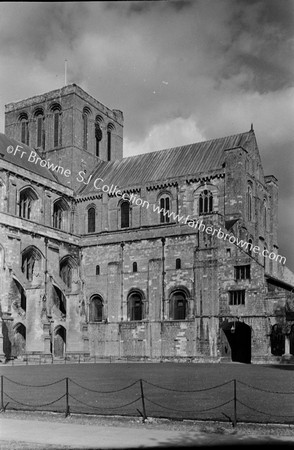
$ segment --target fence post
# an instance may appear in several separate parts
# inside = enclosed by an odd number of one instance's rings
[[[233,416],[233,420],[232,424],[234,428],[237,424],[237,394],[236,385],[237,383],[235,378],[234,381],[234,396],[233,400],[234,406]]]
[[[1,375],[1,411],[5,412],[4,403],[4,377],[5,376]]]
[[[144,392],[143,387],[143,381],[144,380],[140,379],[141,398],[142,402],[143,416],[143,420],[144,422],[147,418],[145,404]]]
[[[65,417],[69,416],[70,415],[69,402],[69,390],[68,377],[66,377],[66,392],[65,396],[66,400],[66,404]]]

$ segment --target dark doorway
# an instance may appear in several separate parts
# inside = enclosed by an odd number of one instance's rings
[[[66,331],[64,327],[60,326],[55,330],[54,341],[54,356],[57,357],[64,357],[65,352],[66,336]]]
[[[291,327],[290,336],[289,334],[290,346],[290,354],[294,355],[294,325],[292,325]]]
[[[251,363],[251,329],[248,325],[243,322],[237,321],[225,321],[221,326],[229,344],[231,352],[231,358],[233,362]]]
[[[14,333],[13,347],[12,356],[16,357],[24,355],[26,351],[26,329],[24,325],[20,324],[16,326]]]

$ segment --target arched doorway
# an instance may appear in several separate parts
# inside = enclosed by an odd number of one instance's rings
[[[54,335],[54,356],[57,357],[64,357],[65,353],[66,337],[66,329],[62,326],[60,326],[56,328]]]
[[[251,327],[243,322],[237,321],[229,321],[227,320],[221,325],[222,331],[225,335],[227,340],[230,347],[231,360],[234,362],[251,363]]]
[[[12,356],[16,357],[24,355],[26,352],[26,327],[22,324],[17,324],[14,330],[13,348],[12,351]]]

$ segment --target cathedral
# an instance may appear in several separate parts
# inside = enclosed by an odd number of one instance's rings
[[[274,175],[264,175],[263,168],[253,127],[248,131],[239,134],[123,158],[123,112],[105,106],[74,83],[50,92],[5,105],[5,134],[0,134],[0,357],[2,362],[9,359],[28,360],[36,358],[46,360],[92,361],[97,359],[163,361],[270,363],[288,362],[294,359],[294,277],[279,254],[277,235],[278,182]]]

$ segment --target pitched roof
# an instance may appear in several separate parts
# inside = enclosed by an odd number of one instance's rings
[[[37,151],[22,143],[1,133],[0,134],[0,160],[2,159],[8,162],[25,169],[52,181],[59,182],[57,179],[49,169],[45,167],[41,167],[39,163],[30,162],[29,158],[31,151]],[[18,146],[17,145],[21,146],[23,150],[26,154],[21,155],[21,152],[11,153],[7,153],[7,148],[12,145],[14,149]]]
[[[224,150],[241,146],[244,147],[249,139],[254,133],[251,131],[230,136],[197,143],[129,157],[120,160],[109,162],[100,162],[93,171],[91,180],[87,186],[83,185],[79,190],[79,194],[85,195],[96,190],[93,185],[96,178],[102,178],[105,184],[111,185],[112,184],[122,187],[141,185],[149,182],[162,181],[179,177],[203,173],[222,168],[225,158]]]

